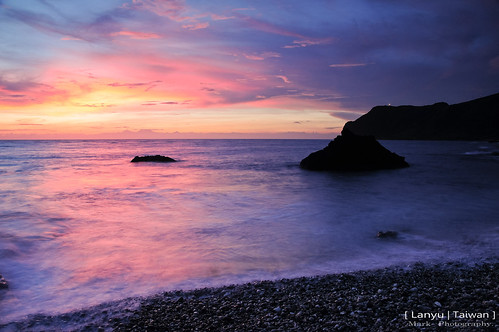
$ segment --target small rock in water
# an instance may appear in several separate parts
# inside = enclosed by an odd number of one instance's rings
[[[0,289],[6,289],[8,288],[8,284],[6,280],[4,279],[2,275],[0,275]]]
[[[380,238],[396,238],[398,234],[398,232],[394,231],[389,231],[383,232],[385,231],[380,231],[377,233],[377,237]]]
[[[152,155],[149,155],[145,156],[136,156],[130,161],[133,162],[174,162],[177,161],[172,158],[165,156],[158,155],[150,156]]]

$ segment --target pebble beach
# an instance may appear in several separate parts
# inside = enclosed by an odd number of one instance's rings
[[[62,315],[48,316],[40,315],[30,316],[25,320],[0,326],[0,331],[43,331],[47,330],[66,331],[354,331],[394,331],[398,330],[417,331],[495,331],[499,328],[495,315],[499,307],[499,261],[487,260],[473,265],[457,262],[440,263],[431,265],[419,263],[376,270],[272,281],[261,281],[238,285],[183,291],[167,292],[143,298],[132,298]]]

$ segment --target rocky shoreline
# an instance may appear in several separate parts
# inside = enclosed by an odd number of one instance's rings
[[[128,299],[76,312],[55,316],[37,315],[23,321],[0,326],[0,331],[40,331],[45,330],[76,331],[353,331],[393,331],[397,330],[418,331],[447,331],[451,330],[470,331],[496,331],[499,325],[494,317],[499,308],[499,260],[489,260],[472,265],[456,262],[443,263],[432,265],[418,263],[409,266],[393,267],[377,270],[337,274],[316,277],[254,282],[246,284],[186,291],[173,291],[144,298]]]

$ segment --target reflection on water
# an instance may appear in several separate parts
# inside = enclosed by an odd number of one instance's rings
[[[395,152],[406,156],[413,168],[352,175],[302,171],[297,165],[308,153],[324,147],[328,141],[181,140],[177,141],[2,141],[0,157],[0,272],[10,281],[11,289],[1,297],[0,323],[41,311],[60,312],[105,301],[167,289],[201,287],[259,279],[297,276],[374,267],[418,260],[497,254],[497,208],[493,200],[499,192],[496,157],[481,155],[476,158],[466,155],[471,143],[387,142]],[[178,159],[179,163],[130,163],[132,156],[159,153]],[[380,241],[374,237],[378,230],[398,230],[402,236],[394,241]]]

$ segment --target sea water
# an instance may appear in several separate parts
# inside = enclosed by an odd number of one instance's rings
[[[387,148],[405,157],[411,166],[403,169],[354,173],[315,172],[299,169],[299,162],[310,153],[327,146],[328,140],[76,140],[72,141],[0,141],[0,273],[9,281],[9,290],[0,290],[0,325],[36,313],[60,313],[125,297],[146,295],[165,290],[198,288],[253,281],[369,269],[421,261],[475,260],[499,255],[499,157],[492,153],[499,150],[497,143],[473,142],[382,141]],[[179,161],[174,163],[130,163],[134,155],[167,155]],[[396,239],[378,239],[377,231],[398,231]]]

